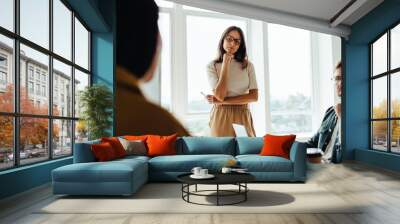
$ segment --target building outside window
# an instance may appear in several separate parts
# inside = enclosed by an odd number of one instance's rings
[[[34,78],[34,71],[32,66],[29,66],[29,71],[28,72],[30,81],[31,80],[35,79]]]
[[[42,95],[41,94],[40,84],[36,84],[36,95],[38,96]]]
[[[40,70],[37,69],[36,72],[36,80],[39,81],[40,81]]]
[[[0,84],[5,85],[7,84],[7,75],[4,71],[0,71]]]
[[[7,67],[7,57],[4,55],[0,54],[0,67],[4,67],[3,68]]]
[[[46,97],[46,86],[42,85],[42,96]]]
[[[7,63],[7,56],[3,54],[0,54],[0,91],[4,91],[6,90],[7,82]]]
[[[42,78],[42,82],[44,82],[45,84],[46,80],[46,74],[44,73],[43,72],[41,76]]]
[[[29,94],[34,94],[34,85],[32,81],[29,81],[28,84]]]

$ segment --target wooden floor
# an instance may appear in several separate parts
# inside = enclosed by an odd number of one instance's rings
[[[338,165],[328,165],[322,164],[309,166],[308,183],[317,183],[350,203],[353,201],[362,202],[367,205],[363,208],[361,213],[353,214],[150,214],[38,214],[32,213],[39,207],[54,200],[50,190],[50,186],[43,186],[31,191],[0,202],[0,223],[27,223],[31,224],[70,223],[81,223],[127,224],[131,223],[146,224],[178,224],[182,223],[205,224],[219,224],[223,223],[232,224],[244,223],[249,224],[267,223],[271,224],[278,223],[302,223],[306,224],[321,223],[359,223],[400,224],[400,174],[391,172],[357,163],[346,163]],[[322,203],[316,200],[315,203]]]

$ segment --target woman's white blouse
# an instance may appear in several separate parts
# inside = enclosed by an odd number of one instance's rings
[[[242,69],[242,64],[233,59],[231,62],[230,67],[229,73],[227,77],[227,95],[228,97],[241,95],[248,94],[250,89],[258,89],[257,84],[254,68],[253,64],[249,60],[248,65],[245,69]],[[216,63],[215,66],[213,61],[207,65],[207,71],[208,79],[211,89],[215,90],[217,84],[219,79],[219,75],[221,70],[222,63]]]

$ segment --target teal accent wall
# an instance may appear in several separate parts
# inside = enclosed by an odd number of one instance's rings
[[[366,149],[356,149],[355,152],[355,159],[356,161],[360,161],[368,164],[371,165],[395,171],[400,172],[400,155],[398,155],[390,153],[377,151],[373,151]]]
[[[369,111],[370,101],[369,84],[369,44],[381,34],[393,25],[400,22],[400,0],[386,0],[357,22],[351,26],[351,34],[348,40],[343,42],[345,66],[345,72],[344,115],[344,137],[345,159],[353,159],[384,168],[394,170],[399,170],[400,162],[400,157],[395,155],[370,150],[370,132]]]
[[[92,50],[91,54],[92,58],[92,83],[102,83],[108,86],[114,93],[114,76],[115,64],[114,56],[115,16],[115,1],[103,0],[66,0],[71,6],[80,16],[89,27],[92,32],[92,36],[91,40],[92,46]],[[11,196],[47,183],[51,181],[51,171],[56,168],[62,166],[67,165],[72,163],[72,157],[49,161],[8,170],[4,171],[0,171],[0,199],[6,198]],[[110,132],[113,133],[113,127],[110,127]]]
[[[99,6],[99,2],[103,1],[105,0],[66,0],[66,1],[73,9],[84,21],[87,26],[90,27],[91,30],[95,32],[110,32],[110,28],[108,23],[106,22],[106,18],[105,18],[100,10]],[[113,0],[111,1],[109,0],[109,2],[114,2]]]
[[[26,166],[0,172],[0,199],[11,196],[18,193],[29,190],[30,189],[47,183],[51,181],[51,171],[56,168],[62,166],[67,165],[72,163],[72,156],[67,158],[60,159],[58,160],[48,161],[41,163]]]
[[[92,46],[92,73],[93,71],[92,82],[95,83],[100,83],[108,86],[113,94],[114,96],[115,90],[115,57],[114,45],[115,37],[115,19],[115,1],[103,0],[98,0],[97,6],[104,18],[104,20],[109,28],[108,32],[92,32],[92,36],[91,40]],[[111,135],[115,135],[114,129],[114,122],[111,128],[110,126],[109,132]],[[113,108],[113,116],[112,120],[114,120],[115,113]]]

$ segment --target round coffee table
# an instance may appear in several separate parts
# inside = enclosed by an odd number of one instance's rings
[[[215,177],[211,179],[194,179],[190,177],[191,173],[187,174],[178,175],[177,180],[182,183],[182,199],[189,203],[201,205],[215,205],[219,206],[236,204],[247,201],[247,193],[249,190],[246,184],[255,180],[255,178],[253,175],[246,173],[231,173],[225,174],[219,173],[213,174]],[[207,204],[197,203],[190,200],[190,196],[216,197],[216,204]],[[230,197],[232,196],[241,196],[240,200],[235,201],[230,203],[220,203],[221,197]],[[196,185],[215,185],[217,189],[213,190],[198,190]],[[234,185],[238,186],[237,190],[228,190],[220,189],[220,185]],[[194,191],[190,191],[190,186],[194,186],[192,185],[196,186]],[[206,194],[204,193],[214,192],[216,194]]]

